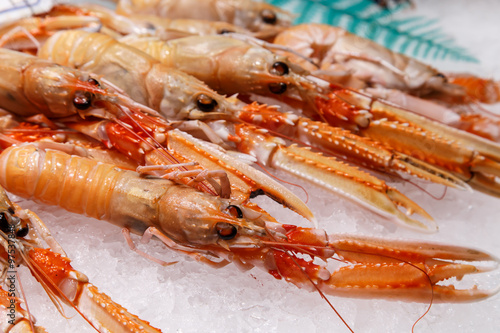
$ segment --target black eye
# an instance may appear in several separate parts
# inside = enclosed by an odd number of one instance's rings
[[[224,28],[222,29],[217,33],[222,34],[233,33],[236,31],[229,30]]]
[[[440,73],[436,73],[438,74],[433,75],[438,78],[441,78],[445,81],[443,82],[447,82],[447,78],[444,74]]]
[[[143,25],[144,23],[144,28],[148,29],[146,30],[156,31],[156,29],[157,29],[155,25],[149,22],[144,22]]]
[[[284,93],[287,89],[287,85],[285,83],[279,82],[281,83],[272,83],[268,86],[270,91],[275,94],[280,94]]]
[[[213,111],[218,104],[214,99],[204,94],[200,94],[197,98],[197,106],[201,111],[205,112],[209,112]]]
[[[2,212],[1,214],[0,212],[0,230],[4,232],[5,233],[9,233],[10,231],[10,226],[7,219],[5,215],[6,214]]]
[[[263,21],[268,24],[276,24],[277,20],[276,14],[272,11],[268,9],[265,9],[261,11],[261,16]]]
[[[89,83],[97,87],[101,87],[100,83],[95,79],[94,78],[90,78],[86,81]]]
[[[28,226],[25,227],[20,229],[16,231],[16,236],[20,238],[24,237],[28,234],[29,230]]]
[[[241,218],[243,218],[243,213],[241,209],[237,206],[233,205],[229,205],[226,210],[227,210],[228,213],[234,217]]]
[[[89,108],[92,104],[92,94],[89,92],[77,91],[73,99],[73,103],[76,108],[80,110],[85,110]]]
[[[233,239],[236,235],[237,233],[237,229],[234,225],[224,222],[218,222],[216,225],[216,229],[217,233],[221,239],[225,240],[229,240]]]
[[[278,61],[273,64],[271,70],[270,69],[271,74],[277,75],[280,76],[287,75],[289,72],[289,68],[287,64]]]

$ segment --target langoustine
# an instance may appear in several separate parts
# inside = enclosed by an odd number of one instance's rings
[[[205,328],[211,328],[215,330],[221,329],[223,322],[222,318],[225,318],[229,313],[241,320],[238,321],[237,319],[232,322],[234,329],[239,329],[244,330],[249,328],[242,325],[238,322],[243,322],[248,323],[257,328],[267,325],[272,325],[272,327],[283,327],[277,322],[267,319],[270,312],[280,311],[274,308],[274,305],[271,309],[267,303],[263,304],[261,299],[278,294],[280,296],[275,298],[279,304],[278,298],[289,300],[290,295],[287,294],[286,291],[278,291],[274,290],[268,291],[264,291],[265,295],[258,296],[256,302],[255,291],[262,287],[249,274],[245,281],[248,285],[256,287],[251,291],[237,290],[234,295],[228,294],[226,288],[231,277],[223,274],[227,273],[231,276],[230,272],[225,272],[218,276],[225,281],[223,290],[209,286],[207,288],[207,283],[202,283],[202,287],[196,284],[197,277],[190,279],[189,287],[184,288],[194,291],[204,292],[208,297],[213,296],[212,299],[219,296],[221,293],[227,295],[230,300],[228,302],[234,301],[230,307],[221,304],[221,309],[208,319],[198,310],[188,305],[188,299],[180,300],[184,297],[179,294],[176,300],[177,305],[184,306],[185,312],[194,313],[198,314],[197,319],[203,323]],[[457,234],[457,230],[452,229],[452,225],[455,225],[456,220],[446,224],[442,227],[442,237],[459,237],[456,241],[468,243],[475,243],[482,246],[491,247],[487,241],[482,240],[483,231],[479,226],[489,226],[483,229],[487,230],[487,234],[493,233],[497,225],[494,220],[487,218],[477,222],[473,215],[469,215],[469,220],[475,220],[477,228],[474,234],[470,234],[470,228],[462,230],[468,232],[469,236],[460,238]],[[370,310],[365,313],[368,319],[372,324],[366,327],[383,327],[386,329],[394,325],[394,321],[387,322],[387,317],[381,315],[378,308],[383,307],[387,309],[393,309],[394,313],[401,315],[395,321],[402,321],[401,317],[405,317],[409,315],[400,308],[408,309],[406,305],[398,303],[392,307],[391,304],[376,302],[378,301],[370,301]],[[309,308],[305,307],[301,307],[302,311],[295,310],[299,305],[295,304],[291,311],[290,306],[287,311],[293,312],[293,317],[287,312],[280,312],[281,320],[287,320],[294,323],[298,322],[308,328],[314,325],[307,319],[297,319],[297,317],[304,318],[304,312],[311,318],[318,318],[320,310],[315,307],[314,312]],[[438,216],[446,216],[446,219],[450,219],[457,214],[467,215],[469,211],[466,207],[469,202],[458,201],[465,204],[457,208],[458,202],[452,203],[450,202],[459,198],[455,192],[451,191],[448,195],[448,198],[439,204],[445,212],[447,206],[449,210],[454,210],[454,214],[448,213],[438,213]],[[455,318],[460,318],[460,313],[476,313],[484,309],[480,306],[495,306],[494,302],[486,301],[480,304],[469,304],[466,310],[461,312],[460,307],[454,309],[456,312],[449,313],[452,311],[446,309],[437,307],[438,313],[443,313],[443,317],[447,316],[451,322]],[[173,329],[180,327],[191,327],[188,319],[177,321],[176,318],[165,319],[164,309],[160,310],[158,309],[155,315],[151,315],[153,319],[155,316],[157,320],[163,316],[164,320],[162,327],[170,327]],[[336,324],[329,320],[324,321],[328,316],[328,311],[315,323],[320,327],[330,330]],[[487,198],[480,195],[478,196],[485,202],[475,202],[483,206],[483,210],[488,211],[488,204],[491,206],[495,204],[491,198]],[[492,328],[495,324],[487,326],[489,322],[481,320],[481,322],[475,322],[475,325],[479,331],[481,327]],[[168,304],[169,309],[173,308],[173,300],[167,297],[161,297],[162,304]],[[156,270],[150,268],[150,263],[146,263],[142,268],[152,275],[157,274]],[[160,274],[162,282],[166,280],[170,283],[172,276],[170,271],[169,274]],[[353,304],[344,300],[334,300],[338,303],[340,303],[348,308],[352,307]],[[245,316],[238,315],[239,309],[243,308],[243,313],[254,315],[254,319],[249,319]],[[101,232],[96,233],[97,225],[95,228],[90,227],[85,229],[101,237]],[[117,239],[113,238],[114,232],[110,231],[107,235],[110,242]],[[317,304],[318,298],[313,296],[310,302],[311,306]],[[173,311],[180,317],[186,318],[184,313],[180,313],[176,307]],[[336,222],[348,218],[341,214],[336,218]],[[360,221],[356,221],[366,228],[370,229],[370,225],[363,224],[363,217]],[[365,307],[362,305],[358,305],[358,313],[363,312]],[[439,325],[443,318],[441,318],[433,323],[433,327]],[[144,288],[138,287],[135,292],[140,293],[144,293]],[[145,282],[146,284],[145,275],[135,278]],[[351,209],[355,215],[350,217],[351,218],[361,217],[355,213],[355,209]],[[313,196],[313,201],[321,200],[320,196]],[[410,312],[413,314],[420,313],[420,308]],[[190,267],[187,262],[187,271],[192,271],[194,267]],[[245,304],[241,306],[240,297],[245,299]],[[98,254],[105,256],[108,252],[104,250]],[[340,221],[340,226],[352,230]],[[405,328],[410,326],[413,322],[407,321]],[[453,323],[447,321],[446,326],[453,326]],[[120,254],[127,256],[128,251],[124,251]],[[154,298],[156,296],[153,292],[149,297]],[[96,264],[90,260],[88,264]],[[105,281],[109,280],[109,276],[106,276]],[[267,313],[264,319],[262,313]],[[134,294],[134,289],[129,291]],[[91,224],[94,221],[86,221]],[[177,288],[177,291],[181,291],[182,289]],[[135,262],[134,266],[140,264]],[[118,293],[123,289],[119,288]],[[431,315],[431,319],[436,318]],[[153,281],[157,282],[156,277]],[[433,310],[436,311],[436,305]],[[237,292],[238,298],[235,297]],[[321,206],[317,205],[318,209]],[[126,268],[121,269],[126,271]],[[152,311],[150,309],[145,311]],[[411,237],[415,237],[413,234]],[[441,235],[435,235],[438,237]],[[404,233],[404,231],[399,231]]]
[[[165,95],[165,89],[159,89],[161,93],[154,93],[154,90],[146,91],[152,86],[138,80],[134,75],[143,76],[148,80],[151,72],[152,72],[151,68],[157,66],[156,64],[152,63],[150,59],[136,54],[130,49],[124,47],[120,47],[116,42],[112,42],[109,37],[96,35],[89,35],[83,32],[74,32],[60,33],[52,37],[46,45],[41,49],[39,54],[44,57],[52,58],[64,64],[68,64],[79,68],[90,69],[104,75],[107,75],[110,80],[120,85],[130,93],[131,93],[134,98],[144,103],[148,103],[152,107],[157,109],[166,107],[167,109],[176,108],[175,104],[171,106],[164,104],[165,100],[160,99],[159,96]],[[116,76],[124,73],[123,69],[127,65],[117,60],[111,60],[115,57],[113,52],[108,52],[108,49],[112,49],[112,48],[128,53],[131,58],[136,58],[138,62],[137,66],[130,71],[125,71],[130,79],[132,78],[131,82],[123,81],[122,78]],[[454,176],[448,175],[441,176],[443,172],[438,171],[430,166],[425,166],[425,162],[423,167],[413,169],[409,168],[408,165],[398,170],[404,170],[412,174],[423,174],[423,178],[432,179],[430,176],[435,175],[434,179],[442,178],[444,184],[444,180],[452,180]],[[450,149],[460,151],[461,146],[453,146],[449,144],[450,140],[446,141],[439,138],[435,138],[433,144],[438,145],[437,151]],[[470,157],[470,152],[466,151],[463,155],[464,164],[463,169],[464,170],[468,170],[470,163],[474,168],[477,163],[478,164],[482,164],[482,157],[472,162],[469,161]],[[430,150],[432,156],[428,156],[424,153],[419,155],[419,158],[430,161],[441,158],[441,155]],[[421,140],[420,133],[413,133],[406,130],[398,132],[409,135],[408,143],[414,144],[415,136],[418,136],[418,140]],[[249,54],[258,54],[268,60],[263,63],[269,62],[268,55],[265,51],[263,56],[259,48],[250,48]],[[287,75],[282,75],[278,74],[273,78],[277,84],[283,84],[280,80],[288,80]],[[181,113],[178,113],[170,111],[163,111],[163,115],[172,118],[178,118]],[[410,207],[407,200],[398,200],[393,197],[389,199],[399,205]],[[441,161],[439,159],[437,165],[447,167],[454,161],[449,162],[449,158],[445,158]],[[481,169],[481,165],[475,171],[485,170],[495,172],[495,163],[492,162],[487,167],[490,169]],[[62,48],[60,44],[65,45],[63,48],[65,52],[55,54],[52,50],[56,47]],[[288,74],[288,68],[283,59],[282,63],[279,61],[274,63],[285,67],[287,72],[282,74]],[[228,41],[230,47],[233,48],[233,42],[226,38],[220,38],[215,41]],[[94,49],[98,50],[98,62],[93,57],[93,52],[87,52]],[[219,82],[225,85],[222,87],[232,86],[227,82],[222,81],[227,77],[221,77]],[[260,89],[259,92],[268,88],[264,85],[261,87],[257,85],[253,85],[253,89]],[[291,79],[291,84],[295,80],[304,81],[299,75],[295,74],[294,78]],[[374,153],[368,153],[366,156],[372,159],[372,161],[377,161],[377,157],[373,158]],[[413,167],[419,164],[419,162],[411,160],[409,164]],[[404,160],[411,158],[409,157],[397,158],[397,161],[404,163]],[[76,55],[79,46],[86,50]],[[213,110],[204,109],[203,111],[207,114]],[[420,209],[413,204],[413,210],[417,211]],[[466,176],[462,176],[467,180],[468,176],[467,171],[464,172]],[[391,213],[394,214],[398,210],[390,209]],[[226,44],[222,43],[222,49],[227,48]],[[393,159],[394,154],[389,153],[390,159]],[[463,170],[451,165],[455,168],[451,170]],[[229,92],[233,92],[241,90],[240,88]],[[257,70],[256,76],[259,77],[259,70]],[[491,192],[494,193],[494,186],[492,186]],[[375,204],[376,207],[380,207],[383,205]],[[185,69],[189,67],[183,66],[179,67]],[[191,73],[197,72],[191,68]],[[219,98],[218,104],[221,104],[221,98]],[[371,161],[367,161],[367,165],[370,165]],[[266,69],[263,69],[263,73],[266,73]],[[324,130],[324,133],[328,133],[328,130]],[[339,137],[345,137],[341,133]],[[430,175],[424,175],[427,171]],[[66,47],[71,45],[70,50]],[[323,165],[327,165],[329,163],[322,163]],[[252,53],[253,49],[258,50]],[[204,75],[202,71],[199,75]],[[374,122],[371,126],[372,128],[375,124]],[[215,117],[211,114],[210,118]],[[206,92],[204,96],[209,95]],[[387,207],[390,205],[383,204]],[[181,55],[184,51],[180,51]],[[211,100],[215,100],[213,96]],[[384,210],[389,211],[385,207]],[[334,140],[328,137],[333,142]],[[415,147],[410,146],[410,149]],[[87,47],[83,45],[89,45]],[[249,70],[253,70],[251,67]],[[445,152],[441,152],[443,155]],[[269,87],[273,84],[272,82]],[[350,145],[348,148],[351,149]],[[236,64],[240,62],[235,62]],[[405,149],[409,148],[403,147]]]
[[[201,84],[193,78],[191,82],[183,75],[135,49],[119,43],[104,34],[90,34],[83,31],[68,31],[53,36],[39,52],[39,56],[70,66],[91,71],[103,75],[129,93],[137,100],[159,111],[161,115],[169,120],[213,120],[234,119],[241,103],[233,104]],[[415,212],[425,219],[431,220],[430,216],[403,195],[369,175],[345,165],[337,162],[341,172],[332,171],[333,177],[320,179],[314,168],[320,169],[320,172],[331,169],[332,160],[314,153],[306,152],[306,158],[289,149],[283,156],[295,163],[306,164],[307,168],[303,168],[303,177],[320,184],[327,184],[329,189],[342,186],[341,192],[370,209],[389,218],[396,216],[395,222],[402,221],[411,227],[432,230],[436,228],[431,223],[421,222],[406,216],[398,210],[398,206],[405,207],[409,215]],[[355,187],[360,184],[357,191],[350,191],[348,187],[349,182],[353,182]],[[127,53],[128,62],[123,62],[117,55]],[[54,48],[60,49],[63,44],[65,52],[53,53]],[[82,54],[76,50],[81,49],[85,50]],[[197,124],[197,130],[203,129]],[[183,126],[184,131],[189,128]],[[273,164],[280,166],[279,162]],[[186,95],[187,91],[192,93]]]
[[[389,241],[389,246],[381,239],[360,236],[330,235],[322,230],[277,223],[263,211],[250,212],[249,208],[232,205],[230,201],[205,194],[187,186],[175,184],[167,180],[140,177],[136,172],[121,170],[113,165],[102,163],[52,150],[43,150],[34,145],[9,148],[2,153],[0,163],[4,171],[0,183],[9,190],[27,198],[33,198],[47,204],[57,204],[68,210],[107,220],[124,228],[126,237],[131,245],[128,232],[143,234],[143,240],[157,236],[167,247],[217,267],[232,262],[246,268],[260,267],[274,276],[310,290],[318,290],[325,294],[359,297],[384,297],[425,302],[466,302],[490,296],[497,291],[474,287],[463,290],[447,285],[439,286],[438,283],[454,276],[460,279],[468,274],[486,272],[497,267],[498,259],[480,251],[459,247],[419,242]],[[334,258],[347,266],[336,268],[331,272],[324,266],[312,261],[316,257],[328,262]],[[73,186],[80,186],[83,193],[75,193]],[[103,188],[94,184],[104,178]],[[489,263],[490,267],[476,266],[482,262]]]

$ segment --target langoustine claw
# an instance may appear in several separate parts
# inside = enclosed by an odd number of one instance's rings
[[[260,251],[271,258],[266,261],[269,272],[278,278],[282,278],[301,287],[313,287],[312,283],[325,294],[354,297],[377,297],[424,302],[469,302],[491,296],[500,290],[498,286],[491,290],[481,290],[476,286],[466,289],[456,289],[454,285],[439,285],[446,279],[455,278],[459,280],[469,274],[486,272],[497,268],[499,259],[487,253],[465,247],[441,245],[436,243],[387,240],[379,238],[344,235],[328,235],[322,230],[298,227],[293,225],[265,224],[273,240],[261,240],[264,245]],[[313,263],[314,258],[321,258],[326,262],[333,259],[345,264],[331,272],[324,266]],[[299,258],[296,254],[305,254],[308,259]],[[237,253],[246,251],[231,248],[231,241],[230,248]],[[485,269],[475,265],[487,263]],[[241,257],[244,262],[245,255]]]

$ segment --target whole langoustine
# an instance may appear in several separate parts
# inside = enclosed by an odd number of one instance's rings
[[[277,240],[284,248],[294,243],[298,250],[305,246],[312,246],[310,254],[327,259],[338,251],[349,251],[349,247],[353,246],[353,257],[362,256],[368,253],[359,253],[361,243],[379,243],[364,237],[354,237],[360,244],[348,243],[341,237],[313,234],[320,231],[288,225],[278,226],[270,216],[260,209],[251,214],[249,207],[234,205],[227,199],[222,199],[164,179],[141,177],[138,173],[121,169],[116,166],[53,150],[43,150],[32,144],[8,148],[0,155],[0,167],[3,172],[0,178],[0,185],[20,196],[33,199],[46,204],[57,205],[69,211],[108,221],[134,233],[154,235],[161,239],[170,248],[188,253],[216,254],[227,260],[234,260],[227,251],[247,263],[253,263],[256,250],[275,256],[275,265],[268,262],[268,269],[287,277],[290,272],[280,270],[277,255],[285,262],[289,260],[283,252],[270,244]],[[378,247],[371,250],[374,262],[409,260],[403,252],[397,253],[386,259],[375,257],[384,253],[385,249]],[[488,295],[481,291],[468,294],[439,287],[434,293],[443,292],[443,297],[450,293],[465,300]],[[466,260],[497,260],[483,253],[467,253],[457,247],[456,256]],[[450,269],[450,274],[471,272],[476,269],[469,265],[460,265]],[[393,246],[404,248],[409,247],[404,251],[414,251],[409,244],[394,241]],[[325,274],[316,264],[303,262],[305,266],[317,267],[317,274]],[[309,276],[315,281],[324,280],[324,276]],[[416,290],[410,290],[404,297],[413,297]],[[341,255],[347,260],[352,255],[347,252]],[[282,235],[274,234],[278,230],[288,236],[282,239]],[[299,277],[290,277],[291,282],[303,284],[293,280]],[[315,250],[315,244],[324,244]],[[417,257],[426,256],[422,251]],[[307,241],[306,234],[313,238]],[[452,258],[456,255],[446,254]]]
[[[394,52],[372,41],[353,34],[341,28],[322,24],[311,23],[294,26],[282,32],[275,38],[274,43],[289,50],[284,52],[280,50],[276,51],[288,56],[291,61],[305,67],[316,75],[333,83],[357,89],[364,88],[365,92],[375,97],[389,101],[423,116],[498,142],[500,124],[497,118],[477,105],[477,102],[493,102],[498,100],[498,90],[495,81],[454,74],[445,75],[429,65],[408,56]]]
[[[260,208],[252,212],[249,207],[231,205],[230,201],[206,194],[189,187],[158,178],[145,178],[134,172],[122,170],[114,166],[52,150],[42,150],[34,144],[7,148],[0,156],[0,184],[13,193],[48,204],[56,204],[68,210],[106,220],[123,228],[125,236],[132,248],[146,256],[135,248],[128,232],[140,233],[146,241],[155,236],[170,248],[217,267],[233,262],[248,268],[258,266],[274,276],[310,290],[317,290],[326,294],[354,297],[379,297],[427,302],[432,298],[437,302],[467,302],[491,296],[497,291],[478,288],[461,289],[438,283],[449,278],[487,271],[498,266],[498,259],[486,253],[457,246],[448,246],[423,242],[391,241],[361,236],[331,235],[322,230],[279,224]],[[313,260],[305,260],[303,256],[325,260],[339,260],[344,265],[331,272],[323,265]],[[486,269],[476,265],[486,261],[494,267]],[[159,259],[154,259],[159,263],[169,264]]]
[[[290,52],[286,53],[292,61],[299,64],[312,71],[316,70],[337,72],[347,71],[354,77],[369,86],[381,86],[411,92],[418,95],[423,95],[435,92],[441,92],[453,95],[464,95],[464,90],[459,86],[448,83],[445,76],[437,70],[426,64],[404,55],[392,51],[368,39],[357,36],[341,28],[322,24],[313,23],[294,26],[280,33],[274,40],[275,44],[288,47],[313,61],[307,61]]]

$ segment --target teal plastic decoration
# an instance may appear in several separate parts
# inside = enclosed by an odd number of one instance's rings
[[[372,40],[394,51],[414,57],[425,59],[442,59],[472,62],[479,61],[464,48],[456,45],[453,39],[442,32],[440,28],[436,27],[437,21],[419,16],[415,17],[397,18],[397,13],[403,9],[409,7],[409,2],[399,2],[395,1],[391,6],[385,7],[378,5],[376,1],[370,0],[265,0],[270,4],[287,10],[296,15],[294,24],[315,22],[341,27],[355,34]]]

